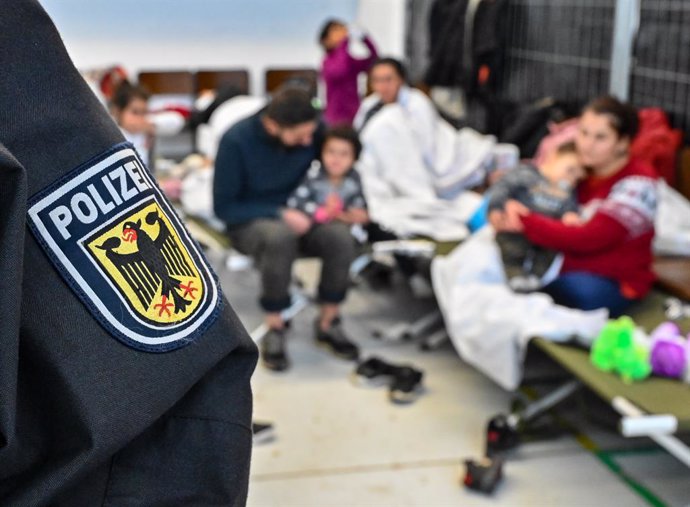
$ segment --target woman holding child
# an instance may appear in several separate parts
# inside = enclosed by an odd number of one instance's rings
[[[583,111],[575,141],[578,155],[588,174],[578,187],[578,199],[580,206],[580,223],[567,223],[532,212],[517,201],[508,201],[504,213],[493,214],[489,220],[498,232],[522,232],[528,240],[539,246],[558,250],[564,254],[564,261],[559,277],[542,290],[551,295],[556,303],[585,310],[606,307],[614,317],[624,312],[631,303],[644,297],[650,289],[654,280],[651,245],[654,234],[654,219],[656,208],[656,175],[652,168],[630,157],[630,144],[637,132],[638,123],[636,110],[612,97],[601,97],[590,102]]]

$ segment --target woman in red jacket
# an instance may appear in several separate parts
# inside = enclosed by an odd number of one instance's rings
[[[541,246],[558,250],[564,253],[564,262],[559,277],[543,289],[559,304],[584,310],[607,307],[613,317],[622,314],[631,303],[646,296],[654,280],[651,245],[654,234],[654,217],[656,209],[656,175],[651,167],[630,157],[630,144],[637,131],[638,123],[636,109],[611,97],[600,97],[586,106],[581,116],[576,141],[577,150],[582,162],[588,169],[588,177],[578,186],[578,200],[581,206],[581,224],[571,225],[531,212],[515,201],[508,202],[504,213],[493,213],[489,220],[498,231],[522,231],[530,241]]]

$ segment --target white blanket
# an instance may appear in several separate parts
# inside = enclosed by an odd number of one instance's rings
[[[477,193],[465,191],[483,182],[497,159],[509,167],[518,161],[517,149],[510,145],[497,145],[494,137],[480,134],[470,129],[457,131],[437,114],[429,100],[417,90],[406,90],[405,101],[386,105],[367,122],[360,135],[364,148],[358,167],[372,220],[400,236],[407,237],[420,234],[439,240],[460,240],[468,235],[466,223],[479,206],[481,198]],[[358,118],[373,102],[370,97],[364,104]]]
[[[655,254],[673,255],[690,256],[690,202],[682,195],[667,185],[664,181],[660,179],[657,193],[659,201],[655,221],[655,236],[653,245]]]
[[[495,242],[493,229],[488,226],[480,230],[447,256],[436,258],[432,264],[432,283],[452,342],[462,358],[507,390],[513,390],[518,387],[522,378],[522,367],[527,343],[533,337],[538,336],[556,341],[565,341],[576,335],[581,340],[590,341],[596,337],[608,318],[608,310],[583,311],[570,309],[555,305],[550,297],[542,293],[516,294],[507,287],[498,248]]]

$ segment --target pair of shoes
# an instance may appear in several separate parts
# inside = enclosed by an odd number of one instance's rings
[[[281,329],[269,329],[260,342],[260,353],[263,365],[267,368],[274,371],[285,371],[289,366],[289,361],[286,353],[285,336],[285,330]]]
[[[270,423],[264,422],[260,422],[252,421],[252,427],[253,445],[257,445],[267,443],[273,441],[275,438],[274,426]]]
[[[391,364],[377,357],[372,357],[359,364],[353,373],[352,377],[354,382],[358,385],[372,386],[389,384],[389,398],[392,402],[401,404],[413,402],[422,391],[422,386],[423,372],[407,365],[397,365]]]
[[[320,328],[320,320],[318,317],[315,322],[315,340],[318,345],[326,348],[336,356],[348,360],[357,360],[359,356],[359,348],[347,337],[342,328],[340,317],[336,317],[331,324],[328,330],[325,331]]]
[[[356,385],[370,387],[377,387],[385,385],[389,385],[393,382],[393,377],[397,370],[397,367],[388,363],[377,357],[371,357],[365,361],[361,362],[352,374],[352,380]]]

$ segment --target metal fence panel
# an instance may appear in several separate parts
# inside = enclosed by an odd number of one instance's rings
[[[501,96],[508,101],[525,102],[548,96],[570,103],[583,103],[592,97],[606,92],[608,88],[610,67],[611,46],[616,0],[510,0],[508,8],[508,29],[504,62],[504,78]]]
[[[660,107],[668,113],[675,127],[680,128],[686,132],[686,139],[690,130],[690,0],[641,0],[640,24],[635,49],[635,57],[631,79],[631,102],[639,107]]]
[[[592,98],[609,92],[616,6],[619,1],[624,8],[632,8],[629,0],[507,0],[505,46],[503,61],[502,83],[499,87],[500,99],[524,104],[547,96],[574,105],[582,105]],[[639,28],[635,42],[628,98],[636,107],[660,107],[668,113],[674,127],[686,131],[686,140],[690,140],[690,0],[639,0]],[[433,0],[408,0],[408,9],[417,19],[408,27],[418,35],[428,16],[428,9]],[[417,65],[417,75],[426,66],[425,49],[418,48],[419,41],[409,40],[408,54]]]

